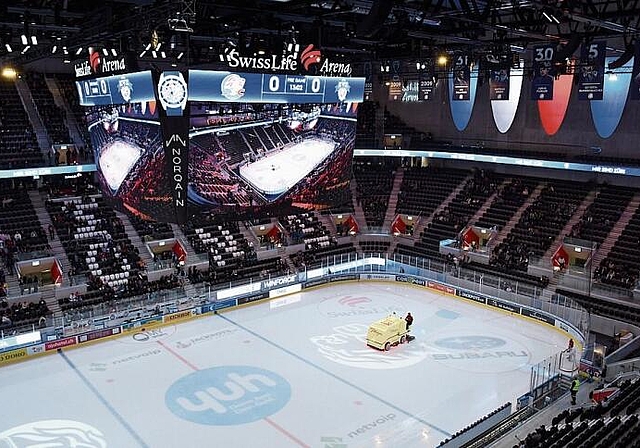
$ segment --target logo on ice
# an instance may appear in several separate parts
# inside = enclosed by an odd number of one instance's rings
[[[285,379],[273,372],[250,366],[223,366],[195,372],[180,379],[171,386],[165,396],[165,404],[175,415],[192,422],[205,425],[219,425],[223,426],[244,424],[262,419],[279,411],[289,401],[291,394],[291,387]]]

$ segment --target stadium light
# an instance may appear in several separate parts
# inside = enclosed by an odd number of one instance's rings
[[[21,37],[21,41],[23,45],[28,45],[28,40],[26,35],[24,34],[22,34]]]
[[[79,47],[76,52],[76,56],[80,55],[80,54],[83,50],[83,48],[81,47]]]
[[[2,77],[6,79],[15,79],[17,75],[17,74],[16,70],[11,67],[4,67],[1,72]]]
[[[5,44],[5,46],[8,53],[9,51],[9,53],[13,51],[13,50],[10,44],[9,43]]]
[[[112,48],[111,51],[112,56],[117,57],[117,50],[114,48]]]
[[[443,66],[447,65],[448,61],[448,58],[445,54],[438,56],[437,61],[438,65]]]
[[[102,51],[104,55],[104,56],[108,56],[109,54],[108,50],[105,48],[104,47]]]
[[[24,47],[21,53],[24,54],[29,50],[30,46],[31,45],[28,45]]]
[[[177,55],[177,59],[179,60],[183,57],[184,53],[185,52],[181,52]]]
[[[52,54],[55,54],[57,50],[57,45],[53,45],[52,50],[51,49]]]
[[[31,37],[31,43],[34,45],[38,45],[38,43],[37,36],[33,35]]]

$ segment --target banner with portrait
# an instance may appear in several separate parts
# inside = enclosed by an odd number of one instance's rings
[[[484,64],[485,71],[489,76],[489,84],[490,100],[508,100],[509,98],[510,75],[511,61],[509,54],[488,54]]]
[[[421,72],[419,76],[419,101],[427,101],[432,100],[436,85],[436,81],[433,73],[425,72]]]
[[[452,99],[455,101],[468,101],[470,98],[470,82],[471,78],[470,69],[470,58],[468,54],[459,54],[454,58],[453,73],[453,84],[454,94]]]
[[[533,74],[531,90],[531,100],[553,100],[553,90],[556,72],[553,62],[555,53],[555,45],[541,45],[533,47]]]
[[[601,41],[583,44],[581,49],[580,66],[577,74],[578,78],[578,100],[603,100],[604,77],[606,49],[606,42]]]

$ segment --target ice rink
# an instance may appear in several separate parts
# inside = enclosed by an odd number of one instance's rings
[[[305,177],[333,151],[335,146],[333,142],[317,139],[309,139],[292,145],[273,154],[254,162],[240,167],[240,175],[262,193],[269,195],[279,195],[287,191]]]
[[[567,337],[541,324],[467,302],[400,284],[364,282],[327,286],[175,325],[128,333],[119,338],[0,368],[4,412],[0,424],[0,447],[59,446],[131,448],[276,447],[362,448],[433,447],[470,423],[528,391],[531,365],[566,348]],[[416,340],[384,352],[366,347],[364,340],[368,324],[393,312],[402,315],[409,311],[416,317],[411,331]]]
[[[99,165],[105,179],[109,186],[113,191],[117,191],[129,172],[141,156],[142,150],[138,147],[122,140],[116,140],[105,146],[100,154],[99,161]]]

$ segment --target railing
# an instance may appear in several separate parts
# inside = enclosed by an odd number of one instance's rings
[[[571,324],[586,337],[589,329],[588,313],[576,302],[561,296],[541,293],[538,287],[505,280],[498,277],[472,271],[458,269],[452,273],[450,268],[444,264],[431,260],[406,256],[389,257],[384,254],[372,254],[360,255],[351,253],[329,257],[304,271],[302,277],[306,278],[307,273],[326,268],[326,275],[357,273],[382,273],[414,276],[452,286],[458,290],[472,291],[484,297],[500,299],[533,308],[558,317]],[[102,328],[111,321],[117,322],[123,319],[136,320],[136,313],[170,309],[183,309],[199,305],[215,305],[218,292],[239,286],[262,282],[272,278],[253,278],[211,285],[204,283],[195,286],[195,293],[188,297],[182,287],[150,293],[129,298],[107,301],[94,306],[82,306],[63,312],[57,313],[40,324],[41,328],[56,328],[55,334],[64,334],[69,328],[81,331],[99,321]],[[14,333],[17,329],[13,327],[9,330]]]

